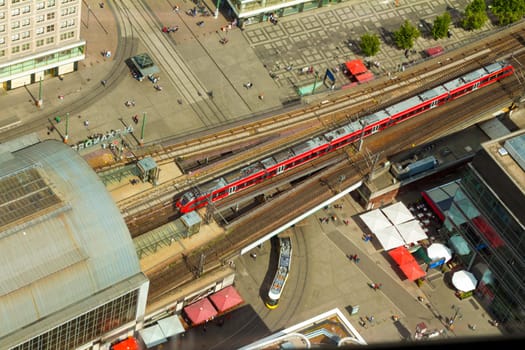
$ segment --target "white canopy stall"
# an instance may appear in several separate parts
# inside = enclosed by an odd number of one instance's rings
[[[394,226],[414,219],[413,215],[407,207],[401,202],[397,202],[381,209],[382,211],[391,222]]]
[[[377,232],[387,227],[392,226],[391,222],[388,219],[381,211],[380,209],[375,209],[365,213],[359,216],[369,229],[372,233],[377,234]]]
[[[421,240],[427,239],[428,237],[424,230],[422,228],[417,220],[412,220],[400,224],[396,226],[399,232],[406,244],[416,243]]]
[[[405,243],[403,239],[397,230],[396,227],[392,225],[375,232],[375,235],[381,244],[383,248],[387,251],[400,246],[403,246]]]

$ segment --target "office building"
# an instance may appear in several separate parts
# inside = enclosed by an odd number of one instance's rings
[[[80,39],[82,0],[0,0],[0,81],[4,90],[8,90],[34,83],[49,77],[54,77],[75,71],[79,62],[85,58],[85,41]]]

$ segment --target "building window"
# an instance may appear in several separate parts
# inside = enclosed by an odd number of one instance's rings
[[[5,50],[0,50],[0,57],[6,56],[5,55]]]
[[[22,51],[26,51],[30,49],[30,43],[26,43],[22,45]]]
[[[36,9],[39,10],[43,9],[45,8],[45,4],[44,2],[40,2],[36,4]]]
[[[28,6],[24,6],[22,9],[22,13],[28,13],[32,10],[31,9],[29,5]]]
[[[20,47],[19,46],[16,46],[12,47],[12,51],[11,49],[12,54],[15,54],[19,52],[20,51]]]
[[[55,18],[55,12],[51,12],[47,14],[47,20],[51,20]]]
[[[39,47],[43,46],[44,44],[44,40],[42,39],[40,39],[36,41],[36,46]]]
[[[46,38],[46,44],[50,44],[54,42],[54,37],[50,37]]]
[[[12,10],[11,14],[12,16],[16,16],[20,14],[20,9],[18,8],[16,8]]]
[[[4,32],[5,30],[5,25],[1,24],[0,27],[0,32]]]
[[[22,32],[22,36],[21,34],[22,39],[26,39],[30,37],[30,32],[28,31]]]
[[[18,3],[21,1],[19,0],[12,0],[11,3],[14,4]]]
[[[20,35],[17,33],[16,33],[12,35],[11,40],[12,41],[16,41],[20,39]]]
[[[44,27],[40,27],[36,29],[36,34],[39,35],[40,35],[44,33]]]
[[[36,22],[39,23],[39,22],[43,22],[45,19],[44,15],[38,15],[36,18]]]
[[[4,6],[5,4],[5,0],[0,0],[0,6]]]
[[[46,32],[53,32],[54,30],[54,25],[48,25],[46,28]]]
[[[4,37],[0,37],[0,45],[5,44],[5,38]]]
[[[22,26],[25,26],[23,27],[30,25],[31,22],[29,18],[25,18],[27,19],[23,19],[22,22]]]
[[[56,1],[54,0],[48,0],[47,3],[47,7],[51,7],[55,6]]]
[[[13,21],[12,24],[12,29],[16,29],[20,27],[20,22],[18,21]]]

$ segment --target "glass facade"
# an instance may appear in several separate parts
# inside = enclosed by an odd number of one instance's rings
[[[0,79],[7,78],[16,74],[27,72],[38,68],[47,66],[51,65],[55,65],[66,60],[78,58],[78,60],[84,55],[85,45],[80,46],[35,58],[13,64],[8,65],[4,67],[0,68]]]
[[[13,348],[10,350],[70,350],[92,341],[100,337],[106,333],[127,323],[134,321],[137,311],[137,306],[139,290],[137,289],[126,294],[112,301],[102,305],[93,310],[83,314],[74,319],[24,343]]]
[[[525,294],[521,292],[525,287],[525,259],[523,253],[525,233],[522,227],[481,178],[474,168],[470,167],[464,173],[459,183],[460,187],[455,196],[444,223],[450,235],[459,234],[467,241],[471,249],[469,254],[456,256],[467,269],[474,272],[479,281],[476,291],[476,296],[505,327],[509,332],[522,334],[525,330]]]

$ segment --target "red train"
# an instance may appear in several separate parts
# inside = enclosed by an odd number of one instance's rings
[[[500,80],[514,73],[514,67],[505,61],[499,61],[473,71],[405,100],[332,130],[279,152],[203,184],[185,193],[176,204],[181,213],[187,213],[207,205],[210,200],[214,202],[303,164],[356,141],[363,137],[371,135],[459,97]]]

